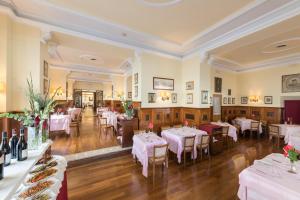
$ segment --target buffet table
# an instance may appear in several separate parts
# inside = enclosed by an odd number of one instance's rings
[[[285,199],[292,200],[300,199],[300,174],[294,174],[287,172],[290,168],[290,161],[281,154],[277,154],[273,153],[260,160],[256,160],[253,165],[243,170],[239,175],[239,185],[238,195],[239,199],[244,200],[265,200],[269,199],[276,200],[281,200]],[[300,163],[299,160],[296,164],[296,168],[300,170]]]
[[[148,158],[153,156],[153,150],[155,145],[163,145],[168,143],[163,139],[164,138],[159,137],[154,133],[143,133],[135,135],[134,134],[133,141],[132,153],[134,157],[134,158],[138,158],[138,159],[141,163],[143,167],[142,175],[143,174],[146,178],[148,175]]]
[[[178,162],[179,163],[181,163],[181,155],[183,151],[184,145],[184,139],[185,137],[196,136],[195,140],[194,149],[194,158],[192,159],[196,159],[197,157],[197,146],[200,142],[200,139],[202,135],[207,135],[207,132],[198,129],[187,127],[184,127],[180,128],[173,128],[165,130],[161,132],[161,136],[168,142],[169,146],[169,151],[170,149],[173,153],[177,154]]]

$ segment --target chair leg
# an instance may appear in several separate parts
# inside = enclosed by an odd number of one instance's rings
[[[193,149],[192,152],[193,164],[195,164],[195,157]]]
[[[280,139],[281,138],[277,137],[277,146],[278,150],[280,146]]]
[[[155,163],[153,161],[153,186],[155,182]]]
[[[202,157],[203,151],[202,146],[200,150],[201,161],[202,161]]]
[[[210,150],[209,145],[207,148],[209,160],[211,159],[210,152]]]
[[[184,168],[186,165],[186,152],[184,150]]]

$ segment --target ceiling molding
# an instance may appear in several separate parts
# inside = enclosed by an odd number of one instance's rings
[[[89,78],[73,77],[69,77],[66,79],[71,80],[84,82],[97,83],[112,83],[112,82],[111,80],[101,79],[93,79]]]
[[[49,63],[49,67],[52,68],[58,69],[71,71],[78,72],[92,73],[96,74],[109,75],[120,76],[124,76],[124,74],[122,71],[118,70],[110,70],[104,67],[98,67],[83,65],[78,65],[72,64],[68,65]]]

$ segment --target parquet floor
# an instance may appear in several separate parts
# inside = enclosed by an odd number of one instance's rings
[[[237,199],[236,195],[238,187],[238,176],[234,173],[231,161],[231,157],[238,153],[245,153],[246,148],[253,146],[257,148],[258,158],[261,158],[273,152],[281,152],[272,147],[267,139],[256,139],[242,138],[238,144],[222,153],[212,157],[211,162],[207,159],[202,161],[198,161],[193,166],[192,162],[185,168],[175,162],[175,158],[170,158],[169,168],[163,174],[157,169],[155,185],[152,182],[152,172],[149,167],[149,175],[148,179],[142,176],[142,168],[140,164],[137,165],[130,154],[117,157],[105,160],[96,161],[67,169],[69,200],[89,200],[100,199],[104,200],[117,199],[127,200],[135,199],[164,200],[162,199],[205,200],[230,200]]]
[[[61,155],[65,155],[77,153],[94,150],[102,148],[114,146],[118,145],[117,138],[111,133],[113,132],[108,132],[108,134],[100,133],[99,129],[97,126],[97,119],[92,109],[93,108],[86,108],[84,112],[80,129],[80,134],[77,138],[75,128],[71,128],[71,132],[70,136],[63,132],[54,133],[54,137],[51,137],[53,141],[52,147],[51,147],[53,154]]]

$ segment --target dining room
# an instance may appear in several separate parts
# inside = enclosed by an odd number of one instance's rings
[[[220,199],[225,200],[300,199],[300,38],[300,0],[271,1],[235,0],[89,0],[85,1],[57,0],[38,1],[34,0],[0,0],[0,23],[4,26],[0,31],[0,51],[0,99],[0,200],[21,199],[28,200],[49,199],[53,200],[102,199],[177,199]]]

